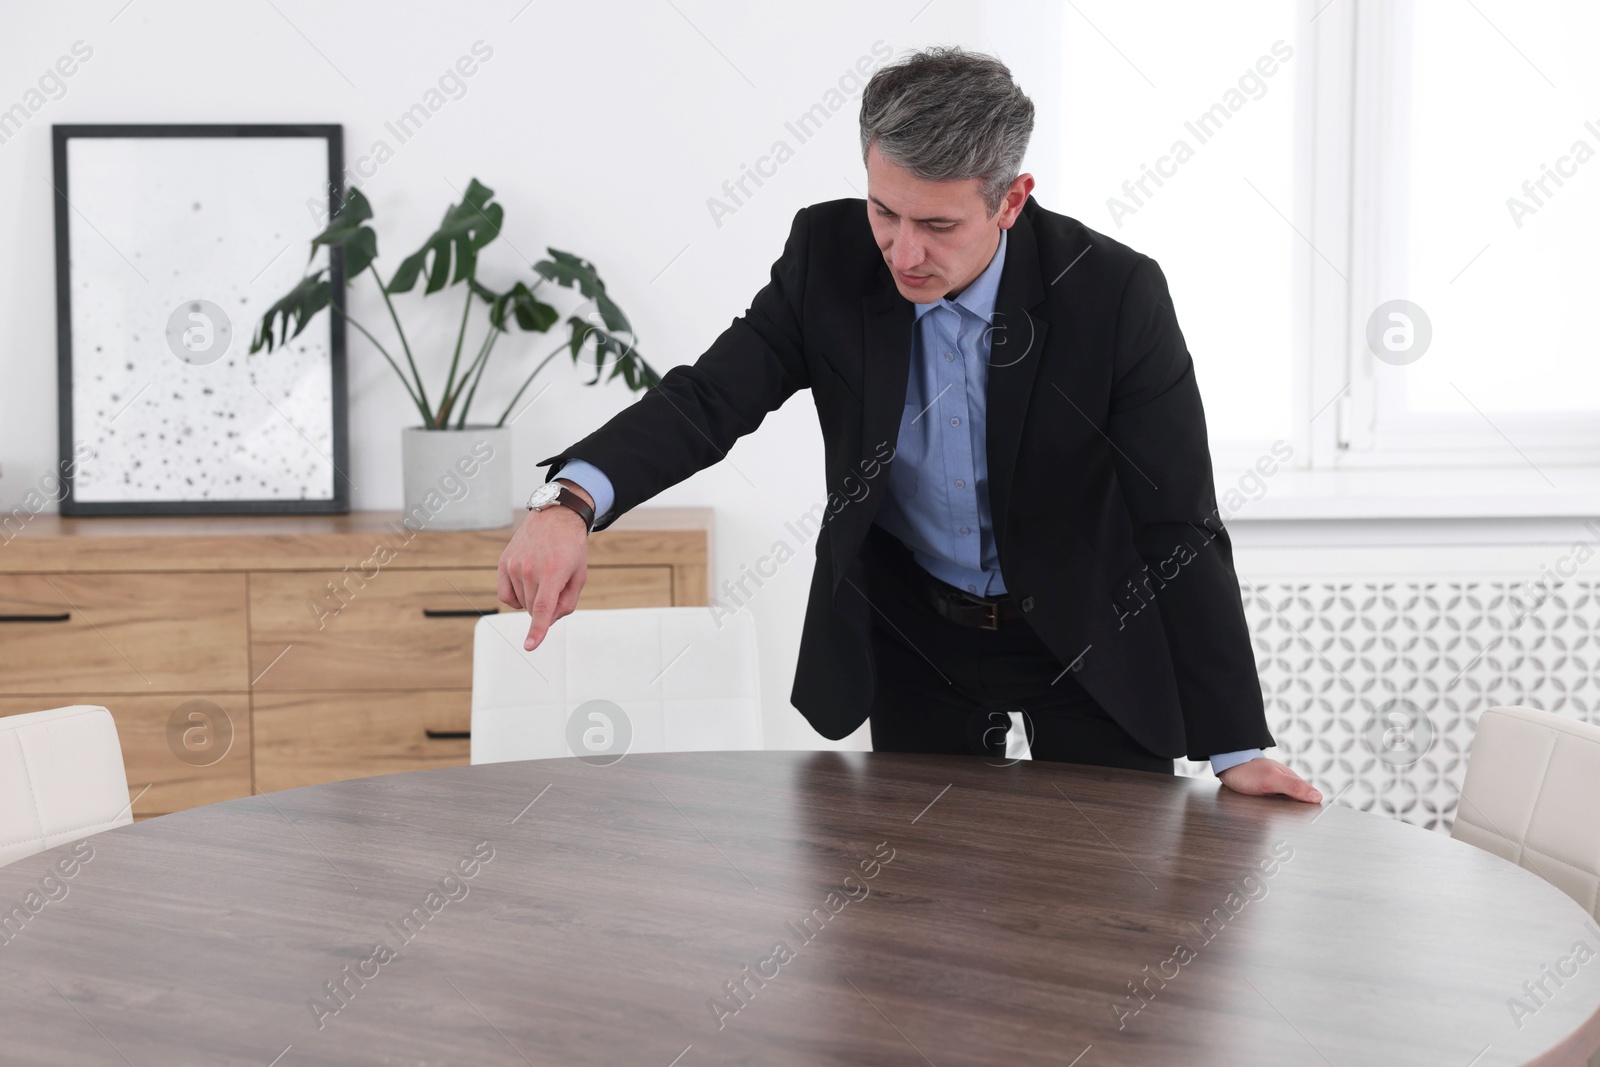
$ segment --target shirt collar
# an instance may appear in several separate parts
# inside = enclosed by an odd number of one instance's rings
[[[937,307],[947,307],[954,311],[963,308],[987,322],[992,319],[998,291],[999,282],[1005,259],[1008,231],[1002,230],[997,249],[984,271],[953,300],[946,298],[930,303],[919,303],[914,305],[915,319],[920,320],[925,313]]]

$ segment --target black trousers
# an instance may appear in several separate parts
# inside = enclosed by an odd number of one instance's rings
[[[1025,617],[1003,620],[995,630],[963,626],[941,617],[917,587],[926,574],[903,543],[874,524],[869,537],[868,597],[873,607],[872,641],[878,681],[869,721],[874,751],[976,755],[996,759],[1003,757],[1011,712],[1022,712],[1033,759],[1111,766],[1171,774],[1173,760],[1150,753],[1104,712],[1076,680],[1072,671],[1042,643]]]

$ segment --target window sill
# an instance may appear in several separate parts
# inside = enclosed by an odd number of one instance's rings
[[[1263,492],[1248,476],[1243,482],[1219,469],[1216,488],[1225,523],[1232,525],[1255,522],[1410,519],[1566,518],[1600,516],[1600,466],[1541,466],[1544,475],[1530,467],[1332,470],[1279,469],[1273,475],[1257,479],[1266,486]],[[1242,496],[1243,504],[1229,508]]]

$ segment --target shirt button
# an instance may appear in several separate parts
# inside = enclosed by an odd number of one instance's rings
[[[955,487],[959,489],[964,488],[964,480],[959,479],[955,481]]]
[[[946,353],[944,357],[946,361],[953,361],[954,357],[953,353]]]
[[[1024,597],[1020,604],[1021,610],[1025,612],[1031,612],[1034,606],[1034,599],[1031,597]]]
[[[965,526],[960,528],[960,533],[963,535],[970,535],[970,528]]]
[[[950,426],[959,426],[960,422],[959,417],[952,417],[950,420]]]
[[[976,592],[976,588],[974,584],[968,584],[967,589],[970,592]]]

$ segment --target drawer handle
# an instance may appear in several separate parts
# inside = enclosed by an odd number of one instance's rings
[[[471,734],[470,730],[464,731],[437,731],[425,728],[425,734],[428,739],[470,739]]]
[[[470,608],[464,609],[434,609],[424,608],[422,614],[428,618],[444,618],[477,617],[499,614],[498,607],[485,609]]]
[[[47,614],[8,614],[0,615],[0,623],[57,623],[71,621],[71,612],[62,612]]]

